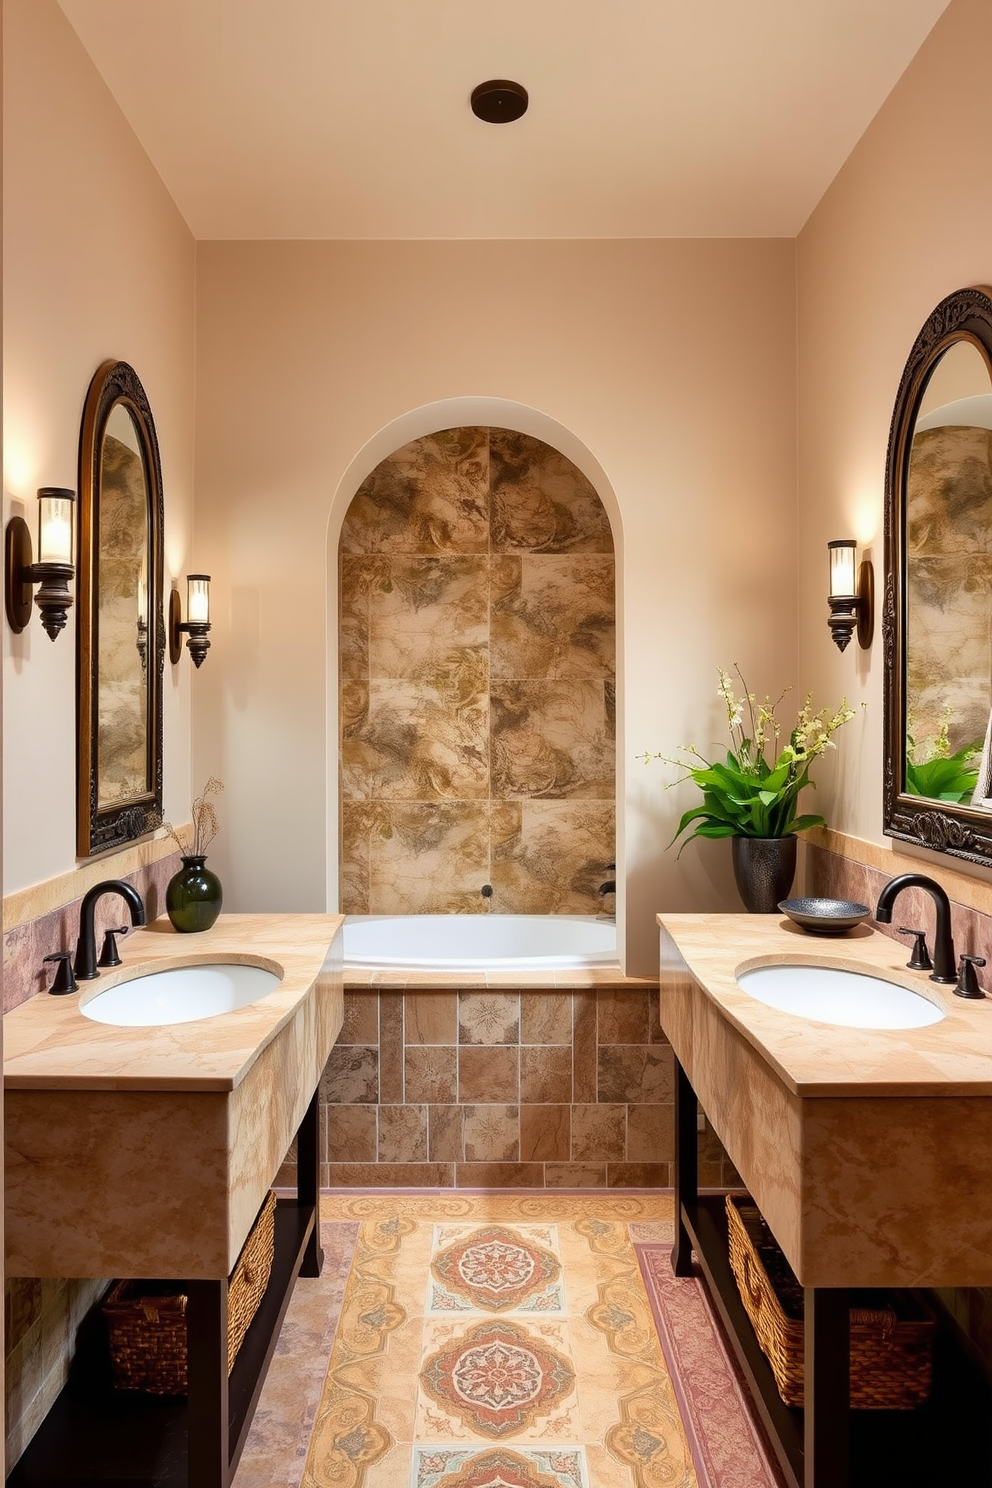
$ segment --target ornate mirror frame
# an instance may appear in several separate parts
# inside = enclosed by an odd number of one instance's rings
[[[164,507],[159,449],[149,402],[136,372],[127,363],[109,360],[100,365],[91,382],[84,406],[79,455],[79,504],[77,662],[77,855],[86,858],[126,844],[160,826],[163,806],[163,733],[162,688],[166,639],[163,612]],[[136,640],[144,686],[145,754],[144,789],[118,795],[111,803],[100,801],[99,742],[101,691],[100,664],[100,516],[105,434],[110,417],[119,405],[128,413],[139,446],[147,501],[146,561],[147,583],[145,635],[141,635],[142,613],[137,612]]]
[[[920,406],[937,361],[957,342],[971,342],[982,355],[992,376],[992,290],[977,287],[958,290],[943,300],[927,319],[912,348],[898,389],[889,435],[885,483],[885,575],[882,623],[884,651],[884,697],[883,830],[889,836],[979,864],[992,865],[992,813],[968,805],[937,801],[905,791],[907,756],[907,596],[906,485],[912,439]]]

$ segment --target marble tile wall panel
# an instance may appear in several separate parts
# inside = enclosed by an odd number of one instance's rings
[[[441,431],[404,446],[378,465],[360,486],[344,520],[340,544],[342,552],[377,553],[489,552],[489,435],[485,429],[462,428]]]
[[[529,800],[511,804],[519,809],[517,830],[507,835],[493,833],[491,873],[492,905],[500,913],[582,914],[597,913],[602,903],[598,893],[599,887],[613,876],[612,864],[615,847],[615,809],[612,801],[561,801]],[[503,831],[510,823],[509,806],[499,816]]]
[[[491,611],[490,658],[492,677],[513,679],[538,678],[612,678],[615,673],[615,568],[612,554],[575,556],[495,556],[491,566]]]
[[[599,913],[598,887],[615,855],[615,567],[609,521],[594,490],[572,463],[539,441],[505,430],[446,430],[398,450],[367,477],[350,507],[340,541],[341,904],[349,913]],[[530,806],[593,801],[604,809],[534,813]],[[478,896],[483,883],[495,888],[489,903]],[[442,804],[453,809],[446,817],[430,809]]]
[[[484,913],[487,903],[481,891],[491,878],[489,831],[491,814],[488,802],[400,803],[372,802],[342,805],[343,881],[347,912],[379,914]]]
[[[504,1180],[550,1187],[667,1185],[674,1153],[674,1064],[671,1048],[657,1024],[657,989],[617,988],[578,991],[484,990],[405,992],[374,989],[347,992],[343,1039],[334,1050],[321,1087],[326,1122],[323,1179],[329,1186],[469,1186]],[[709,1130],[700,1136],[701,1175],[706,1185],[721,1186],[737,1176]]]
[[[594,488],[566,457],[542,442],[514,431],[492,428],[489,439],[492,513],[492,545],[495,552],[613,553],[613,543],[609,520]]]
[[[910,557],[907,561],[907,604],[913,616],[907,651],[907,704],[913,737],[919,743],[936,737],[946,707],[953,700],[954,708],[947,725],[952,752],[976,742],[980,750],[988,721],[990,705],[989,662],[992,651],[992,554],[980,553],[947,557]]]

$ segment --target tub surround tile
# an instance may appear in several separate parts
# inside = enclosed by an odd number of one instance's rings
[[[543,1172],[541,1164],[531,1163],[467,1161],[456,1165],[455,1174],[456,1187],[481,1189],[494,1188],[527,1188],[543,1186]]]
[[[375,1105],[350,1105],[338,1104],[332,1107],[324,1107],[327,1117],[323,1161],[375,1162],[377,1158],[377,1113]]]
[[[555,1163],[545,1163],[545,1186],[549,1188],[574,1189],[606,1187],[607,1169],[605,1164],[569,1162]]]
[[[568,1105],[539,1105],[523,1104],[520,1109],[520,1157],[523,1162],[534,1161],[549,1163],[567,1161],[570,1153],[570,1109]]]
[[[344,996],[344,1021],[337,1041],[337,1045],[375,1045],[378,1041],[378,999],[365,992],[357,992],[347,991]]]
[[[407,1104],[403,1105],[379,1105],[377,1161],[387,1165],[395,1163],[426,1163],[428,1155],[427,1148],[427,1106]]]
[[[498,1163],[518,1174],[537,1169],[539,1184],[561,1186],[620,1184],[619,1172],[667,1173],[673,1150],[672,1051],[668,1042],[652,1042],[642,1014],[651,1007],[651,983],[623,978],[613,971],[602,988],[552,989],[547,977],[534,977],[537,985],[521,990],[507,972],[508,986],[478,990],[457,988],[457,976],[447,976],[447,990],[429,984],[446,978],[432,974],[419,990],[404,987],[402,1028],[396,1016],[400,990],[369,988],[356,994],[377,1008],[381,997],[393,999],[381,1020],[392,1027],[387,1063],[402,1049],[404,1098],[383,1102],[391,1108],[380,1124],[383,1144],[370,1182],[388,1183],[383,1174],[403,1165],[403,1183],[429,1187],[437,1164]],[[359,1103],[345,1119],[357,1124],[334,1133],[334,1105],[328,1104],[327,1172],[368,1158],[374,1103]],[[733,1170],[711,1132],[701,1138],[704,1179],[715,1184]],[[598,1043],[596,1026],[614,1037],[643,1028],[642,1043]],[[353,1026],[362,1033],[374,1024],[367,1007]],[[341,1046],[351,1056],[369,1046]],[[581,1111],[573,1129],[572,1099]],[[415,1113],[406,1119],[400,1114],[408,1105]],[[559,1042],[526,1042],[557,1037]]]
[[[447,673],[428,683],[373,679],[368,685],[366,708],[348,719],[341,750],[342,786],[346,799],[415,802],[488,800],[489,790],[489,763],[484,743],[489,727],[489,702],[485,688],[485,658],[479,651],[466,648],[453,657]]]
[[[456,1104],[430,1106],[428,1112],[428,1155],[431,1163],[462,1161],[463,1154],[462,1107]]]
[[[519,1160],[519,1108],[515,1105],[487,1104],[463,1105],[463,1135],[464,1157],[466,1163],[489,1163],[516,1164]]]
[[[503,798],[551,798],[613,801],[615,786],[614,720],[606,684],[599,680],[523,681],[493,680],[491,684],[491,766],[493,795]]]
[[[520,1098],[523,1102],[535,1104],[569,1104],[572,1099],[572,1047],[543,1046],[535,1048],[523,1047],[520,1051]]]
[[[464,992],[458,998],[458,1023],[460,1044],[495,1045],[517,1045],[519,1038],[519,998],[511,993],[490,994],[486,993]]]
[[[485,429],[463,428],[440,431],[409,443],[380,463],[362,483],[345,517],[340,542],[342,552],[422,553],[463,552],[487,553],[489,545],[489,438]]]
[[[621,1161],[625,1158],[626,1136],[626,1106],[617,1104],[597,1104],[593,1105],[573,1105],[571,1112],[571,1158],[576,1161]]]
[[[674,1101],[674,1065],[671,1050],[646,1044],[638,1045],[601,1045],[598,1050],[598,1096],[601,1101],[640,1102],[655,1103]]]
[[[341,682],[367,683],[369,676],[370,591],[381,584],[388,569],[388,559],[378,555],[355,555],[343,553],[341,557],[339,591],[339,675]]]
[[[406,1045],[405,1052],[405,1097],[409,1102],[431,1104],[435,1106],[451,1105],[457,1101],[458,1077],[457,1047],[415,1046]]]
[[[383,1104],[401,1103],[404,1098],[403,1083],[404,1065],[403,996],[400,992],[383,992],[380,997],[380,1033],[378,1057],[379,1077],[379,1101]]]
[[[615,809],[612,802],[530,801],[521,802],[519,832],[496,843],[492,867],[492,884],[500,912],[598,915],[603,905],[597,889],[612,875],[605,865],[611,861],[615,840]]]
[[[411,994],[404,998],[405,1040],[407,1045],[455,1045],[458,1040],[458,1001],[456,992]]]
[[[623,1189],[668,1187],[670,1168],[668,1163],[607,1163],[607,1187]]]
[[[573,1000],[573,1102],[587,1102],[596,1100],[597,1058],[597,996],[595,992],[581,992],[575,994]]]
[[[432,1161],[421,1163],[359,1163],[355,1162],[329,1163],[322,1169],[321,1186],[326,1189],[383,1187],[388,1188],[451,1188],[454,1184],[454,1164]]]
[[[616,858],[612,805],[615,789],[615,566],[609,521],[591,485],[570,461],[531,437],[503,430],[446,430],[406,446],[381,463],[363,483],[346,516],[340,543],[341,903],[349,913],[597,913],[604,864]],[[592,821],[588,811],[527,820],[522,803],[608,803],[612,814]],[[456,819],[425,816],[425,807],[442,803],[462,813]],[[400,821],[393,812],[355,809],[392,806],[407,802],[413,814]],[[488,905],[478,895],[487,882],[495,890]]]
[[[519,1098],[519,1050],[515,1047],[487,1046],[483,1047],[462,1045],[458,1054],[458,1101],[462,1104],[493,1101],[516,1103]]]
[[[468,654],[468,677],[487,666],[486,649],[489,637],[489,561],[487,557],[445,556],[398,556],[391,558],[370,589],[368,611],[368,674],[371,679],[409,679],[443,685],[461,675]]]
[[[600,1044],[640,1044],[648,1041],[649,1034],[650,1000],[646,989],[637,988],[628,990],[618,989],[604,991],[599,997],[598,1036]]]
[[[615,668],[615,576],[613,555],[587,556],[538,556],[494,558],[492,566],[492,609],[490,661],[492,677],[503,679],[601,679],[613,676]]]
[[[345,1106],[360,1103],[375,1103],[379,1100],[378,1051],[375,1046],[343,1045],[337,1044],[330,1054],[321,1079],[321,1096],[326,1101]]]
[[[674,1104],[633,1104],[628,1107],[627,1124],[627,1157],[631,1162],[669,1164],[674,1160]]]
[[[521,1016],[520,1029],[520,1041],[522,1045],[571,1045],[572,1027],[571,998],[565,993],[548,994],[544,993],[535,996],[522,995],[520,1005]]]
[[[494,552],[568,552],[613,553],[613,543],[609,520],[594,488],[566,457],[542,442],[515,431],[494,428],[490,432],[490,481],[492,493],[492,544]]]
[[[489,809],[486,802],[393,804],[377,810],[378,823],[369,836],[369,914],[485,913],[481,888],[489,881],[488,834]]]

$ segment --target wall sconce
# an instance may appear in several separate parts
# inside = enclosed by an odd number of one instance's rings
[[[207,634],[211,627],[209,617],[209,592],[210,576],[205,574],[189,574],[187,578],[187,622],[182,622],[182,608],[178,590],[171,590],[169,612],[169,644],[170,660],[174,666],[181,659],[182,633],[187,635],[186,644],[195,666],[200,667],[210,646]]]
[[[835,643],[842,652],[846,648],[855,629],[861,649],[868,649],[872,643],[874,620],[874,580],[873,565],[869,559],[863,560],[855,578],[856,562],[856,542],[852,539],[828,542],[830,573],[828,600],[830,611],[828,622]]]
[[[11,517],[5,535],[5,604],[8,623],[15,634],[21,633],[30,621],[33,587],[39,585],[34,601],[39,610],[43,627],[53,641],[66,625],[67,613],[74,601],[68,586],[74,575],[73,547],[75,491],[65,488],[46,487],[38,489],[38,562],[33,562],[31,535],[27,523],[19,516]]]

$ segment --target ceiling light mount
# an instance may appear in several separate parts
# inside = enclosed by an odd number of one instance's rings
[[[517,120],[526,112],[529,100],[527,90],[518,83],[505,80],[489,80],[478,85],[473,91],[470,99],[472,111],[482,121],[492,123],[508,123]]]

